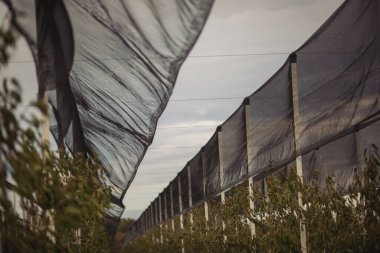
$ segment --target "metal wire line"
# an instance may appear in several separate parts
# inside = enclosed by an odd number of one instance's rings
[[[190,55],[185,58],[211,58],[234,57],[241,57],[260,56],[264,56],[285,55],[289,55],[293,52],[269,52],[265,53],[245,53],[237,54],[239,53],[233,54],[221,54],[199,55]],[[339,52],[303,52],[297,54],[309,54],[313,55],[318,54],[338,54],[345,55],[350,54],[354,55],[359,54],[357,55],[370,54],[376,54],[376,52],[348,52],[343,51]],[[79,62],[100,61],[137,61],[134,59],[112,58],[97,58],[93,59],[73,59],[74,62]],[[152,60],[155,59],[171,59],[175,57],[168,56],[155,56],[151,57],[145,57],[144,59]],[[33,60],[18,60],[14,61],[8,61],[8,63],[30,63],[35,61]]]

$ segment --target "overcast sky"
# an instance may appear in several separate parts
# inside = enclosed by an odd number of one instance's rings
[[[124,199],[126,210],[123,216],[136,218],[165,187],[210,138],[216,127],[235,111],[245,97],[251,94],[265,82],[284,62],[288,54],[300,47],[323,23],[339,6],[344,0],[216,0],[207,23],[196,45],[182,67],[171,99],[159,122],[157,131],[152,145],[148,150],[135,178]],[[13,61],[0,76],[16,76],[24,88],[24,104],[36,97],[37,85],[34,64],[29,50],[24,41],[20,39]]]

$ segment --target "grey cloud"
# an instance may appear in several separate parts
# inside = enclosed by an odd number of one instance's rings
[[[212,17],[219,17],[228,18],[234,15],[238,14],[247,10],[266,11],[280,11],[292,9],[302,9],[309,8],[317,6],[330,6],[336,2],[342,3],[344,0],[337,0],[333,1],[329,0],[275,0],[241,0],[237,1],[233,0],[216,0],[212,12]]]
[[[260,1],[238,1],[222,0],[217,2],[211,15],[204,31],[200,38],[199,43],[194,50],[192,54],[198,54],[201,52],[207,52],[208,54],[219,53],[230,53],[288,51],[294,50],[300,46],[331,14],[343,1],[341,0],[306,1],[300,0],[293,1],[289,0],[271,1],[266,0]],[[273,11],[269,6],[278,6],[278,11]],[[287,5],[287,9],[282,7]],[[300,1],[305,4],[299,4]]]

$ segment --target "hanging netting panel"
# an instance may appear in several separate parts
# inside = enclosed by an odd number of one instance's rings
[[[144,223],[144,228],[146,231],[149,227],[148,216],[148,208],[147,208],[144,213],[143,215]]]
[[[222,188],[229,186],[237,182],[243,178],[247,175],[247,165],[246,140],[247,140],[245,124],[245,115],[244,104],[237,109],[233,115],[229,118],[221,125],[222,135],[222,147],[221,154],[223,161],[223,169],[224,175],[222,184]]]
[[[181,189],[181,193],[182,209],[183,211],[188,209],[189,207],[189,193],[188,174],[188,170],[186,165],[185,167],[179,174]]]
[[[51,129],[60,147],[67,146],[72,152],[83,152],[95,155],[107,170],[107,184],[113,187],[114,205],[122,206],[122,197],[132,180],[146,150],[152,141],[158,118],[164,109],[171,94],[180,67],[196,40],[204,24],[214,0],[119,0],[115,1],[93,0],[3,0],[13,12],[14,22],[25,37],[31,47],[36,63],[40,88],[39,92],[40,98],[47,90],[51,111]],[[111,216],[116,213],[120,216],[122,209],[117,209]]]
[[[157,197],[155,201],[155,205],[156,209],[155,216],[156,224],[159,224],[160,222],[160,218],[159,213],[160,209],[159,209],[160,207],[159,202],[159,198]]]
[[[144,231],[146,230],[145,215],[145,210],[140,216],[139,220],[141,221],[141,230]]]
[[[140,228],[139,233],[143,233],[141,232],[145,231],[145,224],[144,217],[142,214],[139,219],[140,223]]]
[[[359,149],[360,153],[359,152],[360,157],[361,167],[365,167],[365,160],[368,156],[372,155],[376,152],[379,153],[380,149],[380,115],[378,115],[376,121],[377,119],[377,121],[367,126],[359,131],[357,136],[358,140]]]
[[[356,146],[355,134],[349,134],[317,149],[303,156],[303,169],[306,182],[310,182],[314,176],[318,177],[321,187],[324,188],[326,181],[329,176],[332,176],[336,182],[337,186],[344,191],[352,184],[355,171],[358,167],[357,151]]]
[[[202,152],[200,152],[189,162],[190,166],[191,186],[192,200],[192,204],[195,205],[202,201],[204,197],[203,178]]]
[[[134,226],[134,228],[133,228],[135,232],[134,231],[134,236],[140,233],[141,231],[141,217],[140,217],[135,221]]]
[[[371,0],[356,1],[352,0],[344,3],[335,13],[297,52],[297,59],[299,100],[301,123],[301,142],[302,150],[306,151],[311,147],[320,145],[337,135],[365,120],[372,117],[379,112],[380,106],[379,96],[380,92],[380,36],[379,1]]]
[[[149,212],[149,216],[150,220],[151,228],[153,228],[155,224],[154,223],[154,209],[153,202],[150,203]]]
[[[250,110],[248,128],[248,137],[252,146],[250,148],[251,152],[250,156],[253,161],[249,161],[251,170],[249,174],[254,176],[262,173],[269,169],[277,167],[289,162],[295,155],[294,141],[293,112],[291,85],[289,76],[290,64],[288,60],[273,77],[269,80],[257,91],[249,97],[250,103]]]
[[[172,188],[172,194],[173,200],[172,198],[173,203],[173,207],[174,215],[175,216],[180,213],[179,198],[179,190],[178,181],[178,177],[176,177],[170,184]]]
[[[152,205],[152,209],[153,223],[154,227],[157,223],[157,209],[156,200],[155,200],[150,204]]]
[[[165,219],[165,207],[164,196],[164,192],[162,192],[162,194],[161,192],[159,196],[160,200],[160,211],[161,209],[160,218],[160,222],[163,222]]]
[[[171,205],[171,201],[170,186],[166,187],[168,188],[165,188],[164,192],[165,198],[165,215],[167,219],[172,218]]]
[[[145,216],[144,214],[145,218],[144,216],[145,221],[146,229],[149,229],[150,227],[149,212],[149,206],[148,206],[145,212]]]
[[[151,227],[151,216],[150,205],[147,209],[146,216],[147,229],[150,229]]]
[[[143,218],[143,213],[141,214],[140,215],[137,221],[136,221],[138,224],[138,234],[142,233],[144,230],[144,225],[143,220],[142,216]]]
[[[218,132],[215,133],[210,139],[203,149],[203,157],[204,173],[206,189],[205,196],[209,196],[217,193],[220,188],[220,184],[219,163],[219,159],[218,136]]]
[[[146,219],[147,229],[150,229],[151,227],[150,211],[150,206],[148,206],[146,213]]]
[[[155,225],[155,211],[154,202],[151,202],[150,207],[150,214],[151,224],[153,228]]]

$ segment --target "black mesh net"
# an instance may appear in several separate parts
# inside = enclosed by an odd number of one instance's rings
[[[171,204],[171,199],[170,188],[168,185],[167,189],[166,187],[164,191],[165,197],[165,214],[166,218],[170,218],[172,217]]]
[[[153,203],[153,207],[154,223],[155,225],[159,224],[158,215],[158,199],[156,199]]]
[[[269,80],[257,91],[249,97],[250,108],[248,133],[248,137],[251,145],[250,149],[252,161],[249,161],[251,170],[248,174],[256,176],[271,168],[280,166],[286,163],[295,156],[294,140],[293,111],[291,84],[289,76],[290,64],[288,60],[273,77]]]
[[[246,140],[247,140],[245,124],[245,115],[244,104],[238,108],[238,109],[233,115],[222,124],[222,135],[221,133],[222,149],[221,154],[223,161],[223,177],[222,188],[224,188],[239,181],[247,175],[247,145]]]
[[[146,209],[146,211],[144,213],[144,218],[145,230],[149,229],[149,224],[148,213],[148,209]]]
[[[160,208],[160,222],[164,221],[165,219],[165,205],[164,198],[164,194],[163,192],[159,195],[160,201],[159,200]]]
[[[156,220],[156,224],[159,224],[160,222],[160,209],[159,198],[157,197],[155,201],[156,208],[156,212],[155,217],[157,218],[155,218]]]
[[[328,140],[378,113],[380,108],[379,96],[380,86],[380,60],[379,56],[380,48],[379,2],[374,0],[360,1],[353,0],[345,2],[336,12],[297,52],[298,83],[300,115],[301,121],[300,126],[302,130],[301,145],[304,151],[314,146],[319,146]]]
[[[200,151],[189,163],[190,165],[191,186],[192,200],[192,204],[195,205],[202,201],[204,197],[203,178],[202,159],[202,155]]]
[[[3,0],[13,12],[14,23],[27,40],[32,50],[37,67],[40,97],[46,92],[51,106],[50,128],[60,148],[67,147],[73,152],[82,152],[95,155],[106,169],[105,183],[113,187],[111,208],[108,212],[109,216],[118,218],[123,210],[122,199],[148,146],[152,141],[158,119],[165,107],[172,92],[178,71],[200,33],[214,0],[119,0],[115,1],[93,0]]]
[[[146,211],[145,218],[146,225],[147,229],[150,229],[151,227],[150,210],[150,206],[149,206]]]
[[[247,98],[243,104],[227,119],[197,155],[189,162],[190,168],[192,202],[196,206],[209,199],[220,200],[220,191],[241,183],[251,175],[264,193],[266,179],[271,177],[274,171],[296,169],[295,158],[301,156],[304,183],[310,182],[317,173],[321,187],[325,187],[327,177],[333,176],[338,187],[344,191],[351,185],[356,170],[365,168],[365,157],[376,149],[373,145],[380,146],[380,35],[380,2],[376,0],[347,0],[301,48],[291,55],[281,68],[259,89]],[[206,195],[203,194],[203,179],[206,184]],[[185,176],[186,168],[179,173]],[[300,145],[299,149],[296,153],[296,143]],[[220,185],[220,172],[223,180]],[[221,140],[218,144],[218,134]],[[220,167],[220,158],[223,162]]]
[[[188,178],[188,174],[187,165],[179,174],[180,181],[181,185],[181,193],[182,209],[183,211],[188,209],[189,207],[189,187]]]
[[[149,223],[150,225],[149,219],[149,215],[148,210],[149,212],[149,206],[145,211],[144,215],[144,219],[145,227],[146,230],[149,229]]]
[[[354,133],[346,136],[321,147],[303,156],[303,164],[304,178],[306,182],[310,182],[314,176],[318,176],[321,187],[324,188],[326,183],[327,177],[333,176],[338,187],[344,191],[348,189],[352,182],[355,169],[358,168],[356,151],[357,152]]]
[[[205,191],[206,197],[217,193],[220,188],[220,184],[219,163],[219,157],[218,136],[218,132],[215,133],[204,147],[203,152],[203,157],[204,175],[206,187]]]
[[[170,184],[172,188],[172,199],[174,216],[178,215],[180,211],[179,204],[179,190],[178,181],[178,177],[176,177]]]
[[[380,128],[380,115],[377,116],[377,121],[373,123],[370,124],[358,132],[358,136],[359,140],[357,144],[359,148],[359,152],[363,152],[364,150],[364,154],[359,153],[360,157],[359,161],[361,166],[365,166],[365,157],[366,157],[370,155],[374,152],[376,152],[376,148],[380,148],[380,136],[379,132]]]
[[[150,223],[151,228],[153,228],[155,224],[154,221],[154,210],[153,201],[150,205],[149,209],[149,213]]]

